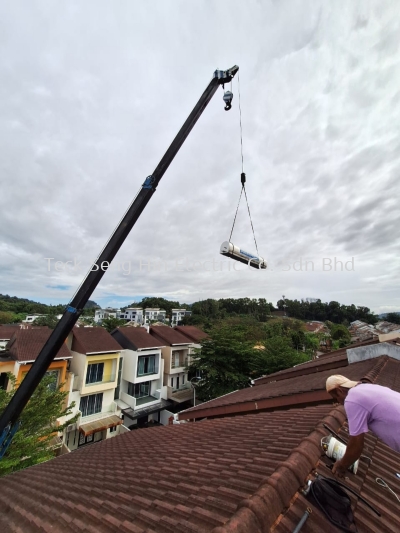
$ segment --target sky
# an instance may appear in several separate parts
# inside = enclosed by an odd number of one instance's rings
[[[146,179],[151,174],[217,70],[239,65],[239,75],[232,81],[232,110],[224,112],[223,91],[220,87],[162,179],[157,190],[91,297],[102,306],[125,306],[147,295],[188,303],[208,298],[264,298],[274,303],[283,296],[290,299],[311,298],[365,306],[378,313],[400,310],[399,210],[400,172],[400,52],[398,3],[385,1],[287,0],[198,0],[34,1],[16,1],[0,4],[0,293],[48,303],[68,303]],[[241,159],[239,87],[246,189],[259,254],[268,262],[267,270],[252,269],[218,254],[222,242],[229,239],[241,189]],[[242,197],[231,241],[251,253],[257,252],[245,201]]]

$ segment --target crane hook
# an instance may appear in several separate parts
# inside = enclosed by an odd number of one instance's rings
[[[226,104],[224,109],[226,110],[230,110],[232,106],[231,103],[233,98],[233,94],[232,92],[228,90],[229,91],[225,91],[223,98],[223,99],[225,103]]]

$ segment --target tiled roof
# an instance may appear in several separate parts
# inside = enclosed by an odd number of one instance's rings
[[[136,350],[146,348],[158,348],[164,346],[166,344],[158,340],[153,336],[149,334],[145,328],[141,327],[124,327],[115,329],[111,334],[115,339],[123,348]]]
[[[260,484],[265,484],[282,461],[287,461],[293,471],[297,464],[288,458],[292,451],[332,409],[331,405],[275,413],[267,413],[194,423],[136,430],[85,448],[3,478],[0,493],[0,530],[7,531],[19,529],[25,533],[44,531],[71,532],[78,531],[136,533],[201,533],[210,532],[230,519],[243,513],[243,508],[237,512],[237,507],[258,492]],[[281,513],[281,503],[277,509],[275,496],[275,514]],[[286,492],[292,487],[283,487]]]
[[[14,333],[18,333],[20,330],[19,328],[3,326],[4,327],[0,327],[0,340],[10,340]]]
[[[176,344],[192,344],[193,341],[178,331],[174,329],[167,326],[150,326],[150,334],[152,335],[166,344],[170,346]]]
[[[337,532],[317,508],[304,498],[299,490],[317,473],[331,477],[331,472],[325,465],[332,462],[324,456],[320,444],[321,438],[329,434],[325,424],[344,437],[348,437],[344,407],[325,404],[313,406],[210,419],[199,422],[137,430],[87,447],[3,478],[0,498],[0,530],[30,533],[48,531],[66,532],[179,533],[291,533],[308,507],[312,507],[312,514],[302,529],[302,533]],[[371,461],[361,460],[357,475],[349,474],[344,482],[357,491],[381,512],[380,518],[352,496],[353,509],[359,533],[391,532],[398,533],[400,526],[397,501],[391,493],[376,483],[376,477],[382,478],[400,495],[400,481],[394,474],[400,471],[399,456],[369,432],[363,452]],[[357,368],[368,380],[400,391],[400,361],[383,356],[375,359],[348,365],[345,375],[352,379],[359,379],[352,369]],[[285,381],[259,386],[252,390],[278,386],[287,393],[296,377]],[[57,480],[57,492],[53,490]],[[304,381],[314,378],[306,376]]]
[[[378,363],[383,358],[378,358],[351,364],[336,368],[334,372],[330,369],[304,376],[303,375],[239,390],[184,411],[179,414],[180,420],[240,413],[269,409],[275,409],[279,407],[288,407],[298,405],[307,405],[333,401],[325,389],[326,380],[332,373],[339,374],[345,374],[349,379],[359,380],[368,374]]]
[[[72,351],[85,354],[108,352],[119,352],[122,348],[106,329],[102,327],[75,328],[73,330]]]
[[[190,339],[194,342],[198,343],[202,340],[209,337],[208,336],[205,332],[194,326],[176,326],[174,329],[180,333],[181,333]]]
[[[11,357],[17,361],[24,362],[33,361],[36,359],[44,345],[53,331],[48,328],[22,329],[17,330],[15,335],[7,345]],[[53,360],[68,359],[72,358],[72,354],[64,343]]]

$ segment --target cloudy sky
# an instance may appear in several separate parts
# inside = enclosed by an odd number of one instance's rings
[[[132,0],[16,1],[0,4],[0,142],[1,146],[0,243],[1,293],[49,303],[68,302],[147,176],[151,174],[213,75],[214,70],[239,65],[246,187],[260,255],[268,261],[267,271],[249,269],[218,254],[221,243],[229,238],[240,191],[241,160],[237,77],[233,82],[233,109],[225,113],[220,88],[162,179],[158,189],[91,298],[103,305],[126,305],[143,296],[158,296],[189,303],[203,298],[263,297],[275,303],[283,294],[290,299],[312,298],[366,306],[377,312],[400,310],[399,254],[400,88],[399,12],[397,2],[378,1],[156,0],[149,2]],[[246,207],[242,199],[232,241],[250,252],[256,251]]]

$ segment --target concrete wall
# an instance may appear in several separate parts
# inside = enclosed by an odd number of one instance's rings
[[[387,355],[395,359],[400,360],[400,346],[395,345],[388,343],[383,342],[378,344],[347,349],[347,356],[349,364],[362,361],[369,359],[376,358],[383,355]]]

